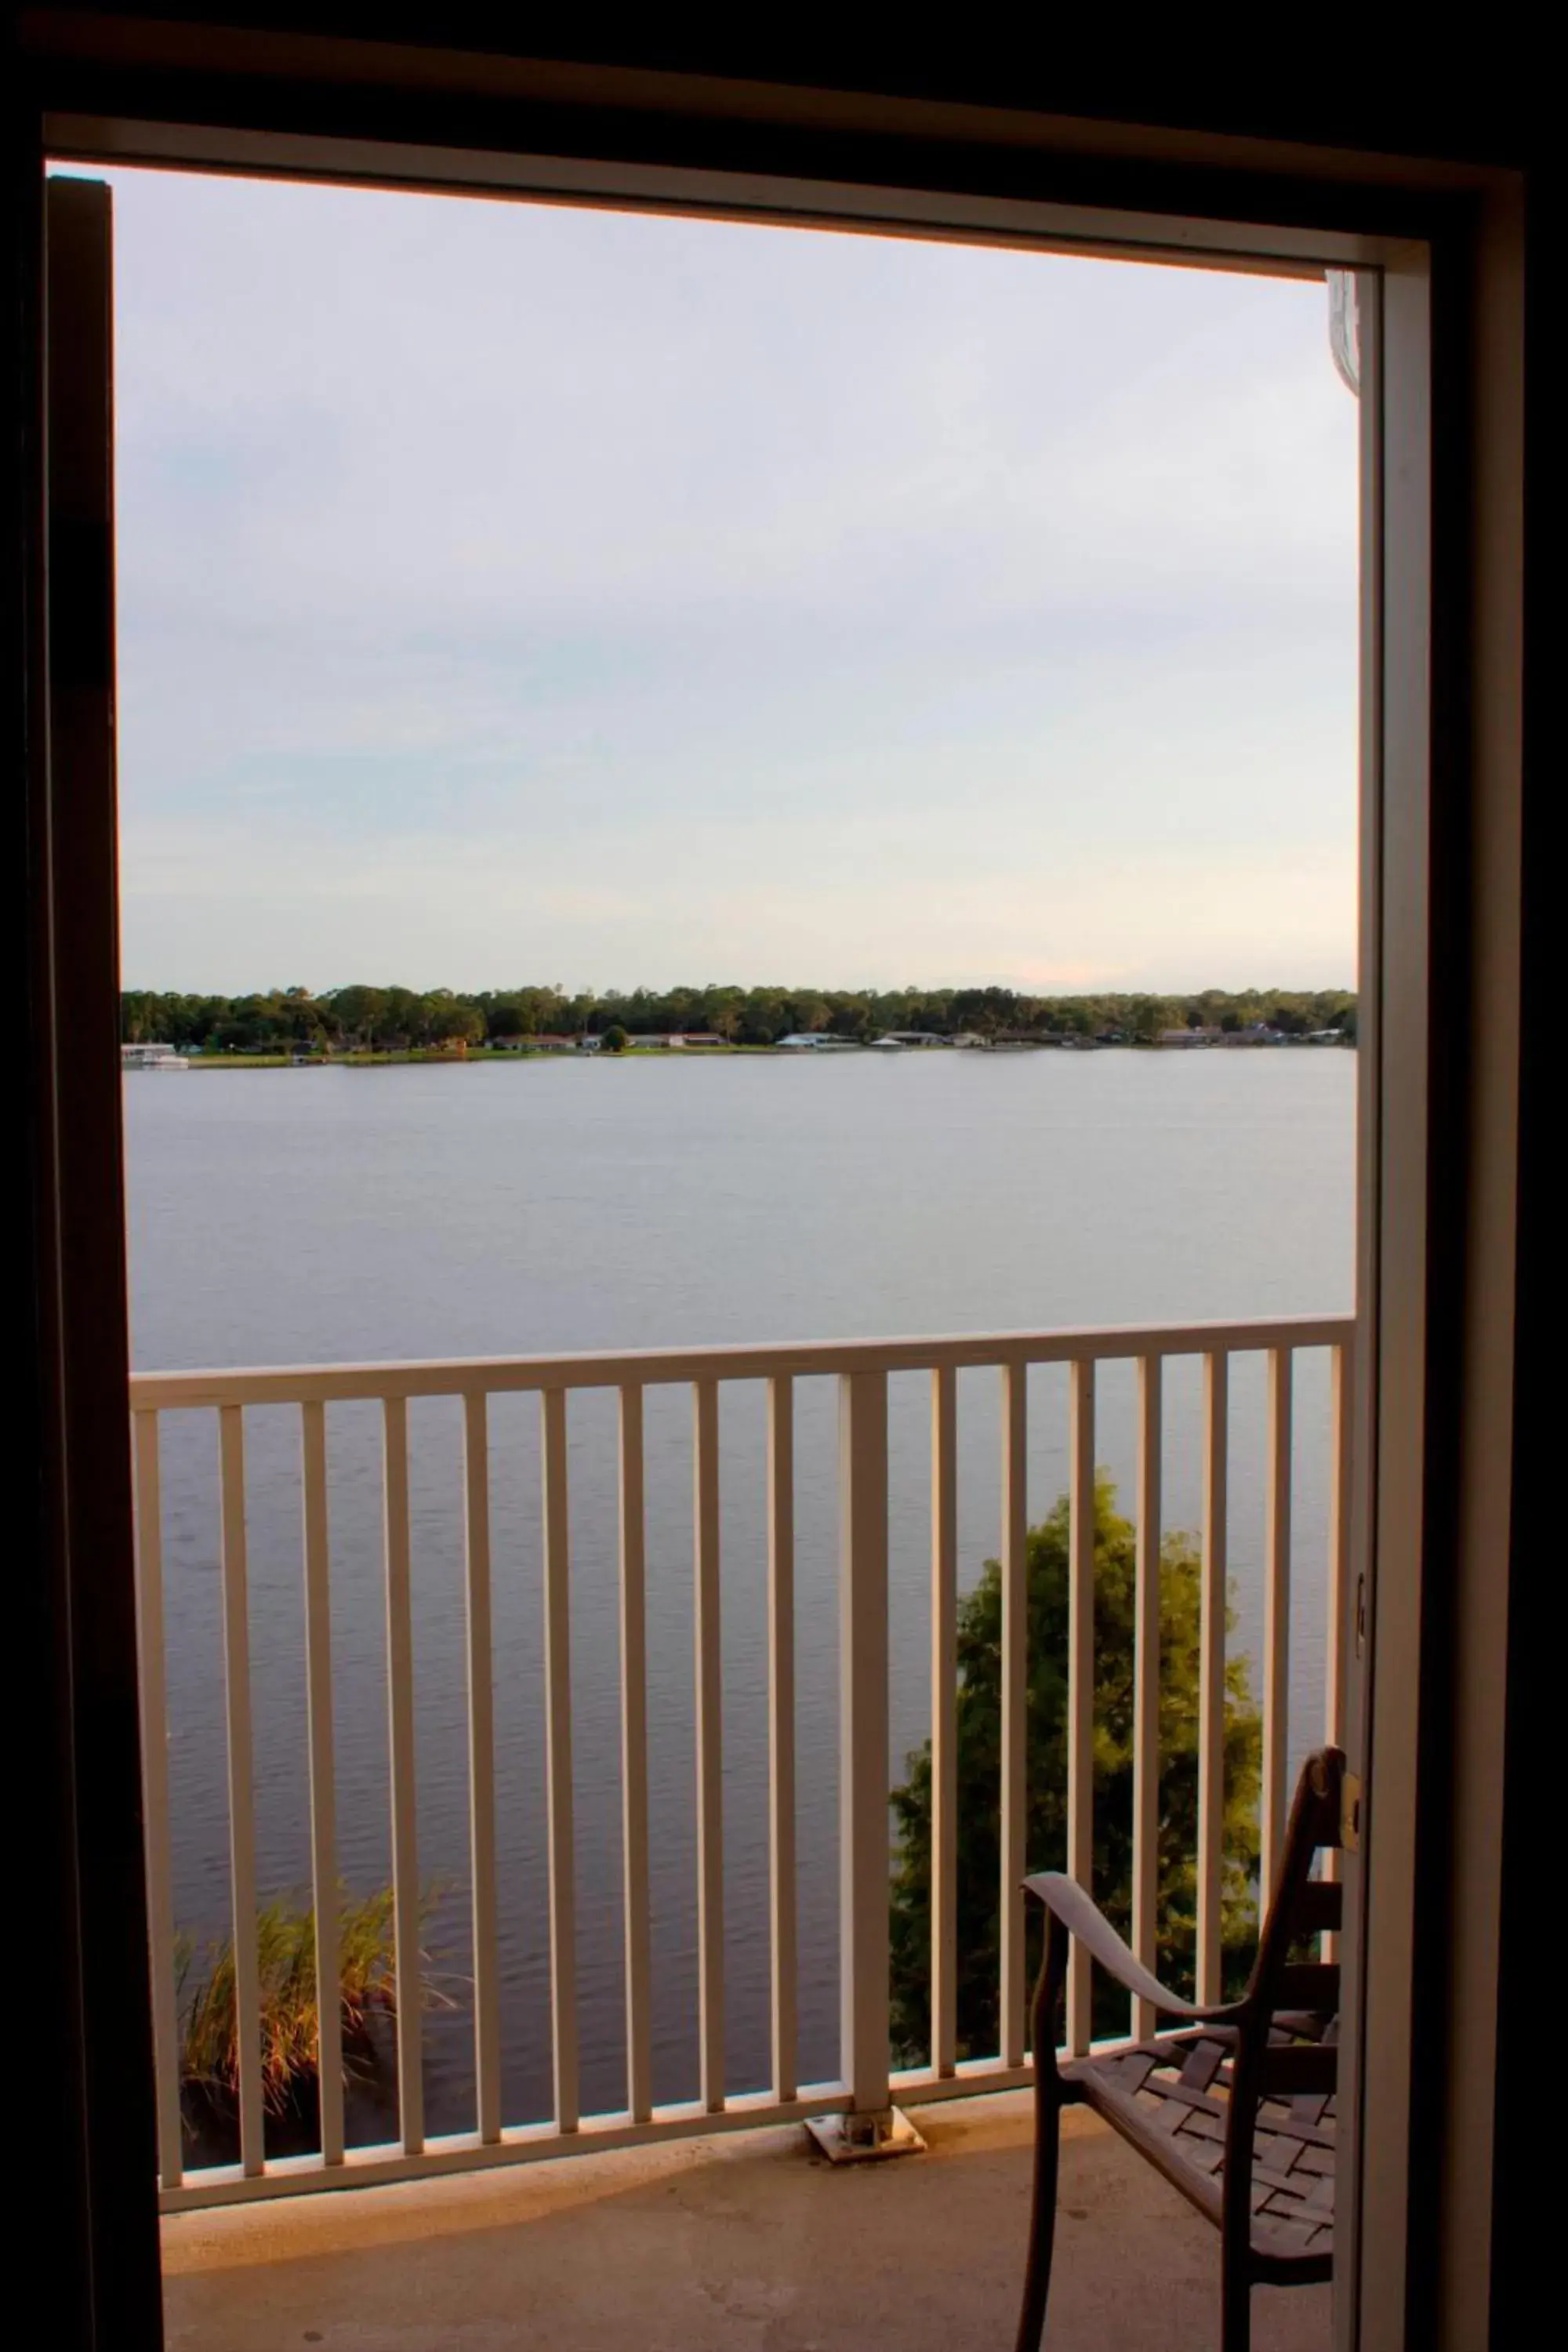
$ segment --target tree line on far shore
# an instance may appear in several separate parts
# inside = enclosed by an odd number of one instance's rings
[[[304,1049],[322,1053],[480,1049],[546,1035],[601,1035],[617,1027],[629,1038],[674,1033],[714,1034],[735,1045],[766,1046],[793,1033],[825,1033],[855,1042],[900,1031],[1001,1040],[1098,1039],[1117,1043],[1151,1043],[1173,1028],[1241,1030],[1259,1024],[1291,1036],[1335,1029],[1353,1037],[1356,997],[1350,990],[1205,990],[1195,994],[1106,993],[1034,995],[998,986],[852,991],[714,985],[579,993],[541,985],[474,992],[353,984],[315,994],[301,986],[233,996],[129,989],[121,997],[121,1040],[212,1052],[266,1053]]]

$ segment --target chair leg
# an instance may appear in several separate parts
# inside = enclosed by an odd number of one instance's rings
[[[1037,2049],[1036,2125],[1029,2247],[1016,2352],[1037,2352],[1043,2332],[1052,2267],[1058,2179],[1061,2105],[1053,2053],[1047,2051],[1043,2060]]]
[[[1044,1954],[1031,2004],[1031,2036],[1035,2077],[1035,2145],[1029,2247],[1016,2352],[1037,2352],[1044,2326],[1054,2250],[1063,2087],[1057,2063],[1057,2028],[1067,1972],[1068,1937],[1061,1922],[1053,1916],[1048,1919]]]
[[[1251,2283],[1244,2273],[1237,2273],[1228,2263],[1223,2268],[1221,2352],[1250,2352]]]

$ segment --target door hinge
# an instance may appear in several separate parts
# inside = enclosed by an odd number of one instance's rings
[[[1360,1777],[1346,1771],[1342,1778],[1341,1810],[1341,1843],[1343,1849],[1359,1853],[1361,1841],[1363,1786]]]

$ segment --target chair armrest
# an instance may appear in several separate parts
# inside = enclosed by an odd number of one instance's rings
[[[1237,2020],[1246,2003],[1206,2008],[1185,2000],[1163,1985],[1137,1958],[1077,1882],[1062,1874],[1046,1873],[1024,1880],[1025,1892],[1037,1899],[1121,1985],[1163,2013],[1200,2022]]]

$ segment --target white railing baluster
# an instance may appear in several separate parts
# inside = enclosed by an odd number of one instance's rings
[[[693,1385],[694,1507],[694,1643],[700,2101],[709,2113],[721,2113],[725,2098],[723,1843],[719,1434],[717,1382],[704,1380]]]
[[[472,1949],[474,1964],[474,2036],[477,2129],[481,2142],[494,2144],[500,2137],[500,2052],[497,1966],[497,1888],[490,1530],[487,1396],[473,1389],[464,1398],[464,1491]]]
[[[1158,1973],[1160,1757],[1162,1475],[1163,1467],[1163,1361],[1156,1354],[1138,1360],[1138,1416],[1133,1771],[1132,1947],[1137,1958],[1152,1972]],[[1156,2032],[1159,2021],[1153,2004],[1134,1998],[1131,2027],[1135,2039],[1145,2040]]]
[[[1020,1885],[1026,1870],[1027,1774],[1026,1759],[1027,1597],[1026,1583],[1026,1366],[1008,1362],[1001,1370],[1002,1609],[1000,1876],[999,1897],[1000,2000],[999,2045],[1004,2066],[1021,2066],[1025,2053],[1026,2001],[1024,1900]]]
[[[1345,1745],[1347,1651],[1353,1632],[1349,1621],[1354,1425],[1353,1358],[1348,1340],[1331,1349],[1331,1449],[1329,1511],[1329,1562],[1324,1682],[1325,1737],[1329,1745]]]
[[[323,2165],[340,2165],[344,2159],[344,2133],[338,1872],[336,1853],[335,1783],[330,1595],[330,1563],[324,1406],[308,1400],[301,1407],[302,1555],[312,1890],[315,1948],[319,2103]]]
[[[243,1407],[226,1404],[219,1412],[221,1546],[231,1860],[231,1888],[241,2167],[247,2176],[264,2170],[264,2117],[260,2060],[260,2018],[255,1853]]]
[[[862,2132],[889,2109],[888,1475],[888,1389],[886,1374],[857,1372],[840,1381],[840,1732],[839,1762],[840,1859],[840,2075]]]
[[[1349,1617],[1354,1427],[1353,1353],[1348,1339],[1331,1350],[1331,1389],[1330,1481],[1328,1525],[1328,1574],[1324,1662],[1324,1732],[1327,1744],[1342,1748],[1346,1740],[1347,1653],[1354,1633]],[[1341,1850],[1329,1848],[1324,1856],[1324,1874],[1331,1880],[1342,1876]],[[1339,1958],[1339,1934],[1330,1930],[1321,1938],[1321,1952],[1327,1962]]]
[[[950,1367],[938,1367],[931,1375],[931,2064],[937,2076],[952,2076],[956,2065],[957,1955],[957,1676],[956,1646],[957,1573],[956,1375]]]
[[[575,1895],[570,1636],[570,1568],[566,1400],[564,1391],[552,1387],[542,1393],[547,1779],[553,2085],[556,2126],[562,2133],[576,2133],[580,2121],[576,1970]]]
[[[1222,1983],[1222,1898],[1224,1848],[1226,1674],[1227,1576],[1228,1357],[1215,1350],[1204,1358],[1203,1518],[1200,1628],[1196,1997],[1205,2005],[1219,2001]]]
[[[176,2006],[169,1821],[167,1693],[165,1662],[159,1415],[139,1411],[133,1417],[136,1515],[136,1598],[151,2001],[154,2050],[160,2187],[167,2190],[179,2188],[184,2172],[181,2095],[181,2049]]]
[[[1268,1356],[1262,1783],[1260,1814],[1260,1884],[1262,1906],[1267,1907],[1283,1851],[1288,1794],[1292,1467],[1292,1353],[1288,1349],[1274,1349]]]
[[[633,2122],[646,2121],[651,2114],[651,1985],[647,1708],[646,1526],[645,1518],[643,1393],[639,1386],[628,1385],[619,1391],[619,1523],[624,1934],[626,1988],[627,2109]]]
[[[793,1382],[784,1378],[767,1383],[767,1447],[772,2080],[775,2100],[793,2100],[796,2088],[797,2004],[795,1804],[795,1507]]]
[[[1074,1363],[1070,1375],[1068,1790],[1068,1874],[1089,1893],[1093,1893],[1093,1837],[1095,1680],[1094,1619],[1095,1590],[1095,1367],[1090,1361]],[[1066,2030],[1068,2047],[1076,2055],[1088,2053],[1092,2033],[1091,1969],[1087,1950],[1075,1941],[1068,1971]]]
[[[421,1900],[417,1862],[408,1433],[405,1400],[386,1399],[384,1412],[384,1552],[393,1882],[400,2141],[405,2154],[420,2154],[425,2140],[422,2033]]]

